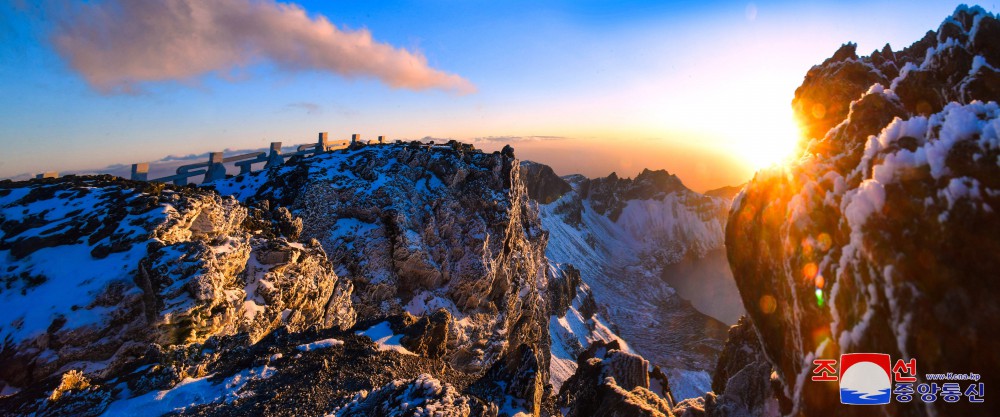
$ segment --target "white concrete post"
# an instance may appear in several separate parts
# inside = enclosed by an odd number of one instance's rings
[[[206,183],[222,179],[224,179],[226,175],[226,170],[223,164],[223,152],[212,152],[209,156],[209,162],[203,182]]]
[[[353,147],[357,145],[360,140],[360,134],[352,134],[351,139],[351,143],[349,144]]]
[[[328,132],[320,132],[318,138],[316,149],[316,154],[325,153],[329,146]]]
[[[131,180],[142,181],[148,181],[149,163],[137,163],[132,165],[131,174]]]
[[[247,174],[252,172],[252,164],[250,163],[241,163],[237,165],[240,169],[239,175]],[[250,162],[248,161],[241,161],[244,162]]]
[[[281,148],[282,142],[270,142],[270,148],[269,153],[267,161],[265,165],[265,169],[273,167],[280,166],[284,163],[284,159],[281,153]]]
[[[378,143],[380,144],[384,144],[385,142],[385,136],[378,136]]]

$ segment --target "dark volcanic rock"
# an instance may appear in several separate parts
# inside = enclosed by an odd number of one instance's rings
[[[598,341],[579,356],[577,372],[565,382],[560,391],[556,406],[564,410],[567,417],[583,416],[673,416],[670,403],[649,389],[650,376],[647,371],[649,363],[641,357],[618,350],[617,342],[606,343]]]
[[[448,383],[443,383],[427,374],[422,374],[411,380],[399,380],[391,382],[362,398],[356,400],[342,408],[336,410],[337,415],[362,417],[378,415],[409,416],[422,416],[432,412],[436,415],[452,417],[469,416],[473,410],[470,405],[474,400],[462,395],[455,387]]]
[[[571,305],[576,295],[581,282],[580,271],[568,263],[552,270],[548,282],[548,298],[550,302],[549,314],[563,317]],[[592,316],[593,311],[589,312]]]
[[[543,204],[548,204],[555,201],[564,194],[572,190],[571,186],[564,180],[555,174],[551,167],[547,165],[537,163],[529,161],[522,161],[520,172],[521,178],[527,189],[528,197]]]
[[[279,416],[324,415],[336,412],[340,415],[417,415],[432,408],[448,416],[496,416],[496,407],[464,392],[474,378],[443,366],[440,360],[380,350],[367,338],[330,329],[289,334],[281,328],[255,344],[248,344],[245,336],[211,338],[204,343],[152,350],[128,370],[112,378],[93,378],[86,388],[67,391],[56,401],[47,399],[62,382],[55,376],[10,397],[0,398],[0,409],[11,415],[27,415],[33,412],[43,415],[157,415],[172,409],[167,415],[224,416],[262,415]],[[189,394],[172,390],[179,381],[191,377],[199,380],[187,380]],[[333,340],[341,343],[324,343]]]
[[[796,94],[796,111],[809,127],[808,157],[788,167],[760,172],[734,202],[726,233],[728,255],[741,295],[784,391],[793,400],[782,411],[800,415],[870,415],[871,409],[841,405],[835,382],[810,382],[813,358],[838,359],[841,353],[872,352],[889,354],[893,359],[917,359],[917,382],[926,382],[925,373],[977,372],[986,386],[994,385],[1000,372],[1000,337],[994,327],[1000,316],[1000,288],[993,277],[1000,268],[1000,221],[996,211],[1000,204],[1000,110],[993,68],[1000,67],[996,54],[997,37],[984,41],[985,33],[997,34],[997,18],[979,8],[960,7],[935,31],[902,52],[885,49],[874,57],[858,57],[845,52],[812,69]],[[973,404],[963,399],[957,403],[913,401],[882,406],[882,412],[893,415],[997,415],[996,403]]]
[[[889,80],[870,63],[858,59],[856,52],[856,44],[849,43],[844,45],[830,58],[821,65],[816,66],[809,70],[801,86],[796,90],[793,106],[808,138],[822,138],[830,128],[841,122],[848,115],[850,102],[862,95],[872,84],[879,83],[887,84]]]
[[[598,213],[608,216],[612,221],[616,221],[628,200],[640,199],[645,200],[656,198],[679,191],[689,191],[677,177],[664,170],[652,171],[645,168],[635,179],[619,178],[616,173],[612,173],[608,177],[592,179],[580,185],[579,190],[582,197],[590,200],[592,206]]]
[[[452,318],[449,312],[444,309],[439,309],[429,316],[424,316],[414,320],[402,330],[401,344],[410,351],[419,355],[437,359],[443,357],[447,351],[448,343],[449,328]]]
[[[777,416],[790,413],[791,403],[780,391],[780,382],[772,379],[772,365],[763,351],[757,331],[745,315],[731,328],[712,379],[712,391],[700,397],[687,399],[678,403],[672,410],[675,415],[693,417],[760,416]]]
[[[715,396],[713,409],[708,410],[712,416],[759,416],[780,414],[777,396],[782,395],[773,391],[771,378],[772,366],[763,351],[756,330],[746,317],[741,317],[738,323],[730,328],[726,344],[719,358],[719,363],[713,376],[712,387]]]

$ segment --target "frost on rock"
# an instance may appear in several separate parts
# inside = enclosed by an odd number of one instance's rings
[[[415,354],[402,346],[401,341],[403,334],[394,334],[388,322],[381,322],[368,329],[356,332],[358,335],[367,336],[378,345],[379,350],[392,350],[404,354],[412,355]]]
[[[195,378],[186,378],[171,388],[158,391],[153,391],[130,398],[124,398],[109,404],[102,416],[136,417],[154,415],[163,415],[173,413],[183,413],[204,404],[219,403],[231,403],[246,394],[242,392],[248,383],[269,378],[273,375],[275,370],[266,366],[244,370],[220,381],[213,381],[212,375]]]
[[[303,351],[307,351],[320,350],[338,346],[343,346],[344,342],[341,340],[333,338],[329,338],[314,342],[300,345],[296,346],[296,349]]]
[[[669,385],[659,368],[650,368],[649,362],[637,355],[621,351],[617,342],[595,342],[578,358],[578,368],[575,374],[564,382],[557,398],[557,405],[566,417],[578,417],[595,415],[672,417],[672,400],[670,394],[663,389]]]
[[[384,349],[442,359],[460,372],[484,372],[498,367],[522,369],[521,356],[511,353],[524,345],[536,356],[527,361],[537,368],[531,377],[505,385],[503,391],[528,401],[531,410],[539,406],[548,377],[548,366],[547,303],[543,297],[546,284],[545,238],[518,172],[520,167],[512,155],[488,154],[451,145],[430,147],[413,143],[355,147],[292,161],[280,168],[216,182],[215,189],[234,194],[251,207],[264,201],[290,209],[292,215],[302,219],[301,239],[314,239],[324,248],[337,275],[352,282],[353,307],[366,322],[362,330]],[[408,314],[424,317],[402,324],[378,323],[395,317],[410,321]]]
[[[809,137],[801,160],[789,166],[759,172],[732,210],[726,232],[728,255],[743,299],[781,383],[782,395],[789,399],[781,411],[809,415],[865,415],[864,411],[840,405],[837,393],[809,380],[812,358],[835,358],[847,352],[880,352],[895,358],[917,358],[920,373],[973,368],[986,375],[1000,371],[996,353],[1000,341],[994,329],[1000,314],[993,277],[1000,268],[1000,219],[995,211],[1000,203],[1000,90],[995,69],[1000,63],[1000,22],[985,10],[962,6],[934,32],[900,52],[886,48],[867,57],[855,56],[852,45],[810,71],[794,99],[798,117],[807,124]],[[952,405],[917,402],[890,404],[889,413],[911,415],[970,415],[985,412],[963,403]]]
[[[551,405],[548,383],[549,360],[546,237],[530,204],[511,150],[489,155],[462,144],[355,146],[347,150],[288,160],[284,165],[217,181],[205,187],[175,187],[103,177],[73,177],[0,184],[0,260],[4,261],[0,296],[9,308],[0,313],[0,393],[0,410],[13,415],[131,413],[247,414],[278,406],[296,415],[324,415],[357,399],[389,394],[391,381],[415,381],[398,386],[401,400],[385,415],[469,415],[505,415],[515,409],[535,415]],[[46,402],[59,383],[58,376],[72,369],[91,380],[89,387],[69,389],[58,402]]]
[[[237,201],[209,191],[122,180],[111,176],[71,177],[0,184],[0,262],[0,299],[4,308],[0,310],[0,386],[22,387],[73,368],[89,376],[114,375],[154,345],[166,346],[205,341],[208,337],[246,332],[255,340],[283,325],[299,330],[316,324],[324,327],[353,325],[354,317],[350,301],[351,286],[334,275],[320,246],[289,243],[284,237],[264,239],[252,236],[260,231],[247,227],[248,211]]]
[[[444,383],[427,374],[422,374],[409,381],[400,380],[394,381],[366,395],[358,395],[356,399],[346,406],[333,412],[334,416],[370,416],[377,415],[381,416],[446,417],[468,417],[471,413],[470,400],[459,392],[450,384]]]

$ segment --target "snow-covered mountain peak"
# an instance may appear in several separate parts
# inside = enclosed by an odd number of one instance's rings
[[[685,398],[699,395],[709,389],[710,373],[725,335],[725,325],[693,308],[691,304],[677,295],[661,274],[665,267],[689,259],[698,260],[710,252],[722,250],[723,230],[730,199],[702,195],[687,189],[677,177],[663,170],[644,170],[635,178],[620,178],[615,174],[592,180],[576,174],[561,178],[572,188],[549,203],[539,202],[539,217],[550,238],[545,255],[562,270],[570,265],[583,278],[576,301],[572,304],[566,317],[552,317],[550,329],[553,340],[553,366],[572,368],[573,353],[598,340],[613,340],[609,333],[626,342],[629,349],[666,368],[675,395]],[[586,328],[573,327],[585,301],[593,304],[585,310],[597,312]],[[554,383],[561,384],[566,375],[553,372]],[[530,192],[532,184],[543,183],[542,179],[526,182]]]

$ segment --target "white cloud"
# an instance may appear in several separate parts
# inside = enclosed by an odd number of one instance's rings
[[[106,93],[134,92],[140,83],[173,80],[188,80],[207,73],[223,73],[260,62],[269,62],[284,71],[326,71],[350,78],[373,77],[392,87],[417,90],[440,89],[461,93],[471,93],[476,89],[469,81],[457,75],[431,68],[422,54],[375,41],[367,29],[340,29],[323,16],[311,17],[298,5],[277,3],[271,0],[184,0],[140,1],[110,0],[102,2],[72,5],[55,12],[59,16],[52,38],[57,51],[95,88]]]

